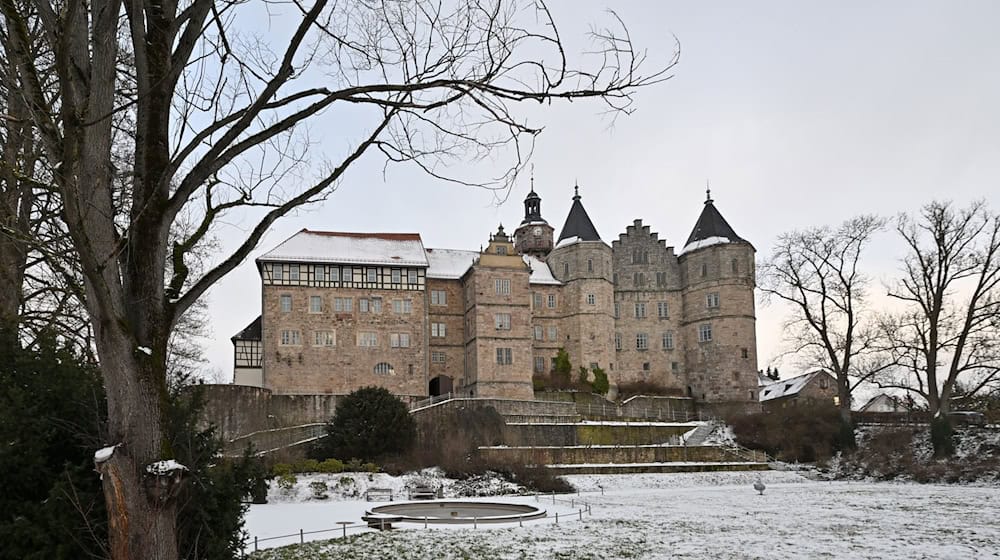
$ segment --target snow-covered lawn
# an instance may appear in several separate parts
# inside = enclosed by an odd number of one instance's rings
[[[827,558],[864,559],[965,559],[1000,558],[1000,489],[985,487],[811,481],[789,472],[761,472],[768,489],[760,497],[750,486],[758,473],[716,473],[567,476],[583,494],[563,497],[590,503],[593,511],[582,521],[568,503],[539,502],[551,517],[519,527],[506,525],[444,530],[403,524],[400,531],[350,533],[347,539],[334,539],[262,551],[252,556],[256,559],[605,559],[628,558],[671,559]],[[373,504],[355,501],[291,502],[252,506],[247,518],[247,530],[258,537],[336,527],[336,521],[359,521],[362,511]],[[493,500],[535,503],[534,497],[506,497]],[[341,533],[337,531],[313,536],[324,539]],[[561,523],[553,523],[558,510]]]

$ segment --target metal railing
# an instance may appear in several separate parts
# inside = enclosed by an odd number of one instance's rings
[[[410,405],[409,409],[412,411],[420,408],[424,408],[454,398],[452,391],[445,394],[434,396],[414,402]]]
[[[574,494],[560,494],[558,499],[555,492],[547,494],[534,493],[526,496],[534,496],[536,502],[556,504],[560,503],[569,505],[573,512],[553,512],[552,516],[529,520],[529,522],[543,523],[550,519],[558,526],[561,522],[584,521],[584,515],[592,515],[592,504],[580,498],[581,492],[575,492],[576,498],[566,498],[562,496]],[[340,527],[307,531],[302,529],[295,533],[265,537],[254,536],[252,542],[253,552],[260,551],[260,544],[283,539],[293,539],[298,536],[298,544],[306,543],[305,536],[326,533],[341,532],[340,538],[346,538],[350,529],[356,533],[360,530],[379,529],[370,522],[357,523],[346,521],[336,522]],[[242,551],[242,557],[247,558],[249,541]],[[429,529],[429,525],[434,525],[424,518],[423,529]],[[522,518],[518,518],[517,522],[522,528],[524,522]],[[473,518],[473,527],[478,528],[477,518]],[[294,541],[281,546],[296,544]],[[599,491],[604,495],[604,488]]]

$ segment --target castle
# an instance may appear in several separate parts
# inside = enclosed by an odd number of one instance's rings
[[[683,249],[677,253],[638,219],[609,246],[601,238],[584,208],[578,188],[558,239],[541,213],[541,198],[532,190],[524,201],[524,218],[511,237],[501,226],[481,251],[425,248],[417,233],[355,233],[300,231],[256,260],[263,286],[261,316],[234,337],[235,383],[263,387],[276,394],[345,394],[365,385],[380,385],[409,400],[447,393],[478,397],[533,400],[532,375],[548,373],[560,348],[567,350],[573,367],[603,368],[613,384],[651,382],[710,405],[738,405],[757,402],[754,246],[738,236],[716,208],[710,194]]]

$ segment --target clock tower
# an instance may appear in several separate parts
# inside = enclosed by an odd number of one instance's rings
[[[524,200],[525,212],[524,219],[514,233],[515,243],[515,248],[519,253],[533,256],[543,260],[553,248],[553,235],[554,229],[541,217],[541,199],[533,190],[533,177],[531,191]]]

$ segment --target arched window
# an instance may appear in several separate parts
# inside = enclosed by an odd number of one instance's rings
[[[394,372],[392,365],[388,363],[383,362],[377,364],[374,369],[374,373],[378,375],[392,375]]]

